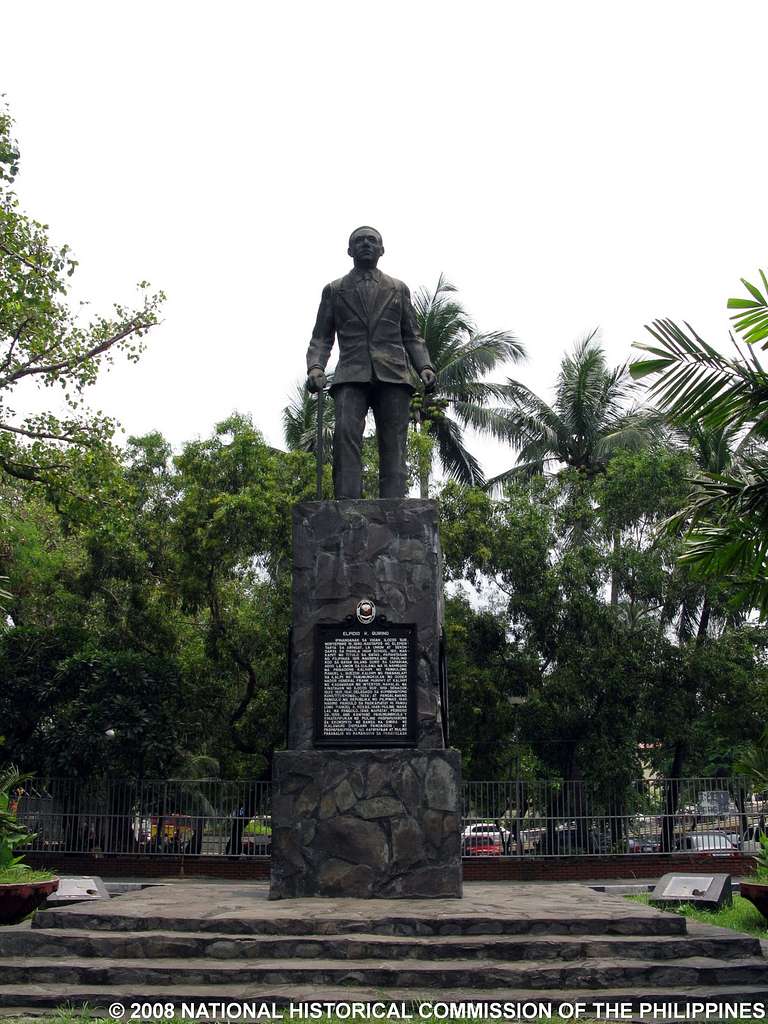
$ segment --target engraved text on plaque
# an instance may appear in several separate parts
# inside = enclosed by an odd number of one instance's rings
[[[356,623],[347,626],[317,626],[315,736],[316,746],[410,746],[416,743],[415,627],[411,625],[376,623],[366,626]]]

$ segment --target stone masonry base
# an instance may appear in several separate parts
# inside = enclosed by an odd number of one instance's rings
[[[271,899],[317,896],[328,897],[419,898],[462,897],[462,868],[460,846],[460,753],[454,750],[397,749],[288,750],[275,753],[273,770]]]

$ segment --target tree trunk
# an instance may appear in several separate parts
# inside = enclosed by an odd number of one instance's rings
[[[621,533],[617,528],[612,535],[613,559],[614,563],[611,570],[611,579],[610,602],[611,607],[616,608],[618,605],[619,592],[618,573],[616,562],[620,551]]]
[[[672,765],[670,771],[670,777],[666,780],[661,841],[661,852],[672,852],[674,845],[674,830],[675,816],[677,812],[680,790],[680,781],[687,751],[685,741],[679,739],[675,745]]]
[[[420,499],[428,499],[429,495],[429,480],[430,478],[429,467],[420,462],[419,470]]]
[[[711,614],[711,606],[708,598],[705,596],[703,602],[698,625],[696,640],[696,647],[701,646],[707,638],[708,626]]]

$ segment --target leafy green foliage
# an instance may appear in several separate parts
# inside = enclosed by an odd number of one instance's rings
[[[470,425],[482,434],[498,437],[504,436],[505,422],[503,412],[494,405],[506,400],[511,392],[507,385],[489,382],[483,379],[503,362],[521,360],[524,355],[523,345],[509,332],[480,332],[460,302],[455,299],[456,288],[441,275],[433,292],[422,287],[414,296],[414,308],[419,329],[427,347],[437,378],[434,394],[418,389],[412,402],[412,417],[418,430],[433,437],[440,465],[450,478],[467,485],[482,485],[484,478],[480,462],[467,450],[462,432]],[[429,480],[424,452],[420,450],[421,464],[421,497],[427,497]]]
[[[146,281],[138,285],[143,298],[135,308],[116,303],[110,315],[85,318],[68,304],[69,281],[77,266],[68,246],[56,246],[49,238],[47,226],[23,214],[11,186],[18,171],[19,151],[12,137],[12,121],[7,111],[0,111],[0,471],[21,479],[52,479],[60,484],[68,473],[69,449],[85,449],[107,445],[116,425],[112,419],[84,408],[84,391],[95,382],[100,368],[120,351],[130,360],[138,359],[146,332],[157,323],[163,293],[150,294]],[[24,399],[25,387],[34,386],[56,390],[66,403],[68,412],[62,416],[51,411],[22,417],[13,406]]]
[[[729,309],[741,310],[731,318],[735,328],[744,338],[747,343],[752,344],[768,339],[768,280],[764,272],[760,270],[760,276],[764,290],[761,292],[757,286],[751,284],[745,279],[741,279],[744,286],[751,295],[751,299],[739,298],[730,298],[727,305]],[[768,349],[768,340],[761,348]]]
[[[303,451],[315,454],[317,447],[317,426],[318,396],[309,391],[304,380],[296,384],[287,406],[283,409],[283,434],[286,445],[290,451]],[[332,460],[333,446],[333,434],[335,423],[335,404],[326,393],[323,399],[323,452],[324,462],[330,464]]]
[[[56,877],[54,873],[50,871],[40,870],[34,870],[21,863],[18,863],[4,869],[0,869],[0,885],[9,884],[19,884],[48,881]]]
[[[655,376],[650,391],[674,423],[701,431],[725,431],[750,443],[751,448],[728,472],[725,466],[710,470],[694,481],[694,490],[666,527],[671,532],[687,529],[687,548],[681,557],[705,575],[730,581],[734,589],[734,600],[744,608],[757,607],[764,618],[768,613],[768,461],[763,443],[768,434],[768,375],[752,349],[745,355],[737,347],[737,358],[727,358],[697,335],[688,324],[685,331],[670,320],[658,320],[647,328],[658,343],[654,346],[636,343],[636,347],[647,351],[655,358],[635,361],[630,370],[635,378]],[[766,336],[765,296],[755,287],[744,281],[752,300],[731,299],[728,307],[747,311],[734,317],[735,324],[751,345]]]
[[[768,789],[768,725],[758,738],[742,749],[734,765],[734,771],[739,775],[745,776],[752,784],[756,791]]]
[[[31,841],[35,837],[19,824],[17,820],[15,805],[24,782],[30,776],[20,773],[16,766],[10,765],[0,771],[0,872],[22,865],[23,856],[14,856],[13,850]]]
[[[516,465],[488,482],[489,489],[498,492],[507,481],[542,474],[555,465],[572,468],[591,478],[603,472],[614,453],[623,450],[640,450],[654,435],[656,420],[641,410],[626,408],[634,390],[625,366],[612,369],[607,367],[603,351],[594,331],[577,344],[572,354],[564,356],[557,379],[555,403],[550,405],[520,382],[509,380],[504,391],[509,404],[501,434],[519,449]]]
[[[506,696],[495,699],[496,712],[481,712],[490,747],[496,746],[503,778],[523,751],[533,756],[541,772],[551,777],[590,779],[615,786],[640,774],[639,742],[660,774],[678,770],[729,772],[746,735],[757,736],[768,691],[765,631],[740,622],[728,608],[726,591],[718,584],[699,581],[678,560],[681,542],[670,534],[656,540],[658,526],[685,498],[691,455],[655,448],[615,453],[603,473],[591,479],[574,470],[509,485],[502,501],[494,501],[485,492],[448,485],[441,494],[442,539],[448,580],[469,582],[505,623],[506,651],[498,651],[499,664],[510,664],[515,686],[500,668],[490,674]],[[460,724],[473,744],[468,707],[462,705]],[[514,714],[503,702],[512,694],[526,697]],[[462,675],[473,681],[462,657]]]
[[[707,429],[716,429],[728,425],[740,426],[754,418],[757,412],[756,432],[764,437],[768,431],[764,406],[768,405],[768,376],[754,353],[750,352],[748,358],[727,358],[703,339],[688,325],[683,329],[670,320],[656,320],[646,328],[656,341],[656,345],[635,343],[635,347],[651,353],[655,358],[637,360],[631,364],[630,371],[634,380],[657,374],[649,392],[674,422],[700,421]]]
[[[125,776],[164,776],[188,772],[193,759],[214,758],[226,775],[267,772],[272,749],[283,741],[288,620],[290,605],[290,512],[293,502],[312,495],[314,476],[311,457],[301,453],[284,454],[269,448],[245,417],[230,417],[207,439],[191,443],[175,458],[161,435],[131,439],[124,465],[112,464],[111,502],[89,519],[67,503],[57,509],[33,483],[8,484],[9,529],[0,542],[0,565],[10,577],[12,627],[0,640],[0,714],[10,756],[42,773],[86,777],[101,769]]]

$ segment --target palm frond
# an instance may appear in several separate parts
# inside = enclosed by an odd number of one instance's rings
[[[482,487],[485,482],[483,473],[479,462],[469,451],[464,444],[460,426],[446,416],[433,424],[434,428],[433,432],[437,441],[438,454],[441,464],[450,477],[463,485]]]
[[[659,346],[637,343],[633,346],[648,352],[655,358],[636,361],[630,365],[630,372],[635,380],[657,374],[657,379],[651,384],[650,392],[672,419],[680,422],[700,418],[707,429],[740,425],[757,415],[765,417],[768,405],[768,376],[752,352],[752,361],[728,359],[707,343],[686,323],[687,332],[670,320],[656,320],[647,329]]]
[[[525,355],[522,344],[509,332],[478,332],[473,321],[455,295],[456,288],[441,274],[434,290],[419,289],[413,301],[417,322],[437,375],[437,393],[447,401],[446,415],[429,420],[428,430],[437,440],[437,455],[448,476],[466,484],[481,484],[484,479],[479,462],[464,446],[461,427],[472,426],[479,431],[499,437],[507,437],[503,413],[487,406],[508,400],[508,385],[487,382],[481,379],[501,363],[507,361],[517,361]]]
[[[557,461],[553,459],[543,459],[530,462],[517,464],[509,469],[493,477],[486,482],[484,489],[494,496],[499,496],[503,494],[506,485],[519,480],[528,480],[545,474],[548,462]]]
[[[482,405],[491,401],[508,403],[514,399],[515,389],[504,383],[500,383],[480,381],[468,381],[459,386],[452,387],[440,386],[439,395],[451,402],[467,402]]]
[[[618,415],[635,386],[629,377],[626,365],[611,369],[606,366],[604,353],[596,338],[597,332],[593,331],[577,344],[573,353],[563,360],[558,378],[556,406],[567,423],[570,434],[583,440],[583,448],[590,448],[603,431],[605,422]]]
[[[451,405],[452,411],[462,427],[470,426],[480,432],[501,440],[507,440],[509,435],[509,424],[508,413],[507,409],[490,408],[477,402],[455,401]]]
[[[768,349],[768,279],[763,271],[759,270],[764,292],[745,279],[741,279],[743,285],[751,295],[751,299],[739,298],[730,298],[726,306],[730,309],[736,309],[741,311],[731,317],[735,330],[740,333],[748,344],[755,344],[764,340],[763,350]]]
[[[314,453],[317,445],[317,414],[318,404],[317,395],[309,392],[305,382],[298,382],[290,402],[283,410],[283,432],[286,445],[290,451],[302,451]],[[323,406],[323,440],[324,462],[330,462],[332,458],[332,448],[335,419],[335,410],[334,403],[326,397]]]
[[[483,334],[474,334],[464,341],[445,348],[440,360],[431,353],[437,372],[439,388],[459,386],[483,376],[495,369],[498,365],[508,361],[517,362],[525,356],[524,346],[514,336],[507,332],[492,332]]]
[[[597,457],[606,458],[619,451],[640,451],[651,442],[659,440],[663,432],[663,422],[653,411],[639,410],[632,410],[627,413],[606,424],[602,433],[595,443],[595,453]]]

